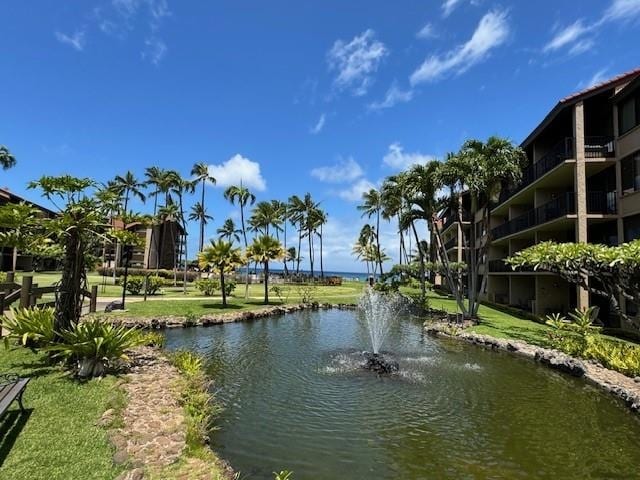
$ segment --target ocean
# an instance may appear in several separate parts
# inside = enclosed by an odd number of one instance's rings
[[[331,271],[325,270],[324,273],[325,277],[335,276],[340,277],[345,280],[354,280],[363,282],[367,280],[368,276],[366,272],[362,273],[356,272],[347,272]],[[273,268],[269,268],[270,273],[275,274],[283,274],[284,270],[281,268]],[[254,268],[250,267],[250,273],[262,272],[262,268]],[[308,270],[300,269],[300,273],[310,275],[311,272]],[[317,270],[314,270],[314,276],[319,277],[321,271]],[[244,268],[238,270],[240,273],[244,271]],[[293,272],[289,269],[289,273]]]

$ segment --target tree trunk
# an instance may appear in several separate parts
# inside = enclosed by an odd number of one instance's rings
[[[426,290],[425,265],[424,256],[415,225],[413,221],[411,221],[411,225],[416,241],[417,246],[420,265],[420,277],[421,275],[420,282],[421,294],[423,301],[426,299]]]
[[[268,305],[269,301],[268,290],[269,266],[269,262],[267,261],[265,262],[264,263],[264,305]]]
[[[320,233],[319,237],[320,243],[320,263],[321,275],[321,279],[324,280],[323,256],[323,242],[322,223],[320,226]]]
[[[380,271],[380,275],[383,275],[383,264],[382,260],[380,242],[379,231],[380,217],[380,213],[378,209],[377,213],[376,226],[376,236],[377,252]]]
[[[13,248],[12,259],[12,271],[14,274],[16,273],[17,265],[18,250],[17,246],[14,246]]]
[[[242,230],[245,246],[245,253],[248,248],[248,243],[247,239],[246,232],[244,217],[244,212],[242,200],[240,200]],[[249,271],[249,262],[247,262],[245,270],[245,300],[248,300],[248,295],[249,285],[248,281]]]
[[[220,275],[220,283],[222,291],[222,304],[223,308],[226,308],[227,304],[226,295],[225,284],[224,273],[224,269],[221,268]]]
[[[205,203],[205,184],[206,180],[204,177],[202,180],[201,205],[202,209],[203,217],[201,218],[200,225],[199,252],[203,251],[204,241],[205,224],[205,220],[204,215],[206,211],[204,201]]]
[[[297,258],[296,275],[298,275],[299,274],[300,264],[301,246],[302,236],[302,223],[300,223],[300,227],[298,231],[298,241]]]
[[[56,299],[55,320],[54,324],[56,331],[70,329],[73,323],[76,323],[79,319],[81,314],[82,300],[82,283],[84,276],[84,262],[82,241],[76,230],[74,229],[69,231],[65,240],[65,252],[63,260],[63,268],[59,291]]]

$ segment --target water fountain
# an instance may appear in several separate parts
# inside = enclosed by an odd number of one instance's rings
[[[390,374],[398,371],[399,367],[398,363],[381,352],[381,348],[386,338],[393,323],[399,314],[400,306],[400,297],[397,295],[380,293],[369,287],[360,299],[359,303],[359,307],[365,320],[367,329],[370,336],[372,348],[372,352],[362,352],[365,358],[365,362],[362,367],[380,374]]]

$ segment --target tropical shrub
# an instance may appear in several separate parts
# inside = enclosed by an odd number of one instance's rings
[[[128,268],[128,274],[134,276],[140,276],[151,275],[160,277],[167,280],[173,280],[174,276],[173,270],[158,269],[160,270],[137,268]],[[113,268],[103,267],[99,267],[95,270],[101,275],[108,276],[113,276]],[[193,282],[200,278],[200,272],[187,271],[187,282]],[[116,270],[116,276],[120,277],[124,275],[124,268],[119,266]],[[183,272],[181,272],[178,278],[183,279]]]
[[[270,291],[277,297],[280,302],[280,303],[284,303],[288,298],[288,289],[286,289],[281,285],[277,284],[274,284],[270,287]]]
[[[220,283],[217,279],[207,278],[196,281],[195,286],[203,295],[208,296],[212,296],[215,292],[220,289]]]
[[[127,277],[127,292],[133,295],[138,295],[143,292],[145,283],[145,277],[136,275]],[[161,277],[155,276],[147,276],[146,291],[146,295],[154,295],[158,293],[165,284],[165,282]],[[119,279],[119,284],[123,284],[123,279]]]
[[[232,296],[234,291],[236,287],[236,282],[232,280],[226,280],[225,283],[225,288],[224,288],[226,297],[227,296]]]
[[[273,472],[274,474],[274,480],[293,480],[293,476],[292,478],[293,473],[292,471],[284,470],[283,471],[277,472]]]
[[[203,366],[202,358],[190,351],[181,350],[175,353],[172,357],[172,362],[180,372],[189,377],[198,375],[202,372]]]
[[[302,284],[297,287],[297,292],[301,302],[305,304],[311,303],[315,302],[317,289],[314,285],[309,284]]]
[[[14,339],[22,345],[34,348],[46,345],[54,341],[56,335],[54,326],[55,320],[55,312],[54,308],[32,308],[24,309],[11,309],[13,318],[3,317],[2,322],[3,328],[9,332],[5,339],[5,346],[8,347],[10,339]]]
[[[145,332],[140,332],[140,344],[146,346],[151,347],[162,348],[165,343],[165,337],[162,333],[151,331]]]
[[[114,325],[95,318],[84,322],[72,325],[71,329],[60,331],[61,343],[51,344],[47,349],[54,352],[54,356],[61,357],[75,364],[78,370],[78,376],[84,378],[100,376],[104,375],[108,366],[112,365],[117,360],[127,360],[126,350],[141,344],[141,337],[137,329]]]

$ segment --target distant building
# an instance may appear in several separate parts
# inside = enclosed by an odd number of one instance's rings
[[[137,234],[142,240],[142,246],[133,248],[131,259],[129,264],[130,268],[163,269],[172,269],[175,263],[179,261],[184,248],[183,243],[184,231],[181,225],[175,221],[166,221],[161,225],[146,226],[138,222],[126,225],[119,219],[114,219],[113,224],[114,228],[122,230],[124,228]],[[125,267],[125,261],[120,245],[107,245],[105,266],[113,268],[114,262],[117,267]]]
[[[0,205],[26,203],[38,209],[43,217],[52,218],[58,215],[54,211],[25,199],[11,192],[6,188],[0,188]],[[12,270],[13,254],[13,247],[0,247],[1,256],[0,263],[0,268],[3,272]],[[33,256],[18,251],[16,268],[19,270],[28,271],[33,270]]]

